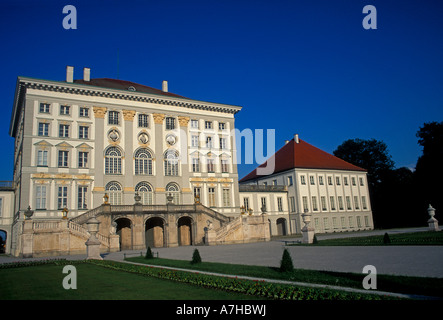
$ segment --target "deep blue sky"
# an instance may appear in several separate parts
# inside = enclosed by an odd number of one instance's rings
[[[414,167],[421,152],[415,133],[426,121],[443,121],[443,3],[439,1],[346,0],[202,1],[44,1],[1,0],[0,7],[1,74],[0,78],[1,138],[3,156],[0,162],[0,180],[12,180],[13,140],[8,133],[17,75],[54,80],[65,80],[66,65],[75,66],[75,78],[82,78],[82,67],[90,67],[92,78],[117,78],[160,88],[162,80],[169,80],[169,91],[194,99],[238,105],[244,108],[235,118],[238,129],[276,129],[276,149],[296,133],[304,140],[330,153],[347,138],[379,139],[386,143],[397,167]],[[369,3],[377,8],[377,30],[364,30],[362,8]],[[77,10],[77,30],[65,30],[62,25],[64,5],[73,4]],[[256,165],[239,165],[240,179]]]

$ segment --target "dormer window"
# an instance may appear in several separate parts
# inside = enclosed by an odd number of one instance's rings
[[[135,87],[131,86],[127,88],[129,89],[127,90],[135,92],[136,91]]]

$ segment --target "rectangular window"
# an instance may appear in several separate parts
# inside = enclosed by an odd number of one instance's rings
[[[200,202],[201,200],[201,188],[199,187],[194,187],[194,199],[199,199]]]
[[[229,207],[231,206],[230,201],[231,203],[230,198],[230,189],[226,188],[224,188],[223,191],[223,206],[225,207]]]
[[[58,159],[58,167],[68,167],[68,151],[64,151],[60,150],[59,152]]]
[[[36,209],[46,209],[46,186],[43,186],[40,185],[36,186]]]
[[[316,196],[312,196],[312,201],[313,211],[318,211],[317,200]]]
[[[353,186],[357,186],[356,185],[355,177],[351,177],[351,182]]]
[[[48,151],[46,150],[38,150],[37,153],[37,166],[46,166],[48,165],[47,161],[48,157]]]
[[[191,128],[198,129],[199,127],[199,121],[194,119],[191,119]]]
[[[340,178],[338,177],[336,177],[336,185],[340,185]]]
[[[366,198],[365,196],[362,196],[362,206],[365,211],[367,209]]]
[[[207,159],[207,172],[211,172],[209,173],[215,172],[215,165],[214,161],[216,160],[213,159]]]
[[[89,118],[89,108],[85,107],[80,107],[79,110],[79,115],[80,117],[84,117]]]
[[[209,188],[208,189],[208,199],[209,207],[215,207],[215,188],[211,187]]]
[[[228,173],[229,171],[229,164],[227,159],[221,159],[221,167],[222,173]]]
[[[293,184],[292,176],[288,176],[287,178],[288,184],[288,186],[292,186]]]
[[[148,119],[148,115],[146,114],[139,114],[138,119],[138,125],[139,127],[148,128],[149,124]]]
[[[314,218],[314,226],[315,230],[318,230],[319,228],[319,218]]]
[[[277,184],[277,180],[273,180],[272,182],[273,183],[271,184],[276,186]]]
[[[321,200],[322,210],[325,211],[327,210],[326,199],[326,197],[325,196],[321,196]]]
[[[327,230],[329,229],[329,219],[325,217],[326,218],[323,218],[324,229]]]
[[[199,158],[192,158],[192,172],[200,172],[200,165]]]
[[[283,202],[282,197],[277,197],[277,203],[278,211],[281,212],[283,211]]]
[[[365,224],[366,227],[369,227],[369,220],[368,216],[364,216]]]
[[[363,179],[364,178],[359,178],[360,184],[360,186],[364,186]]]
[[[60,115],[69,115],[70,113],[70,106],[66,105],[60,105]]]
[[[69,136],[69,125],[61,124],[59,126],[59,137],[68,138]]]
[[[360,228],[362,227],[361,221],[361,217],[359,216],[355,217],[357,218],[357,227]]]
[[[265,212],[267,211],[266,207],[267,209],[266,203],[266,199],[265,197],[261,197],[261,208],[259,208]]]
[[[50,113],[50,104],[46,103],[40,103],[40,105],[39,112],[42,113]]]
[[[341,217],[340,220],[341,218],[341,226],[344,230],[346,228],[345,221],[345,217]]]
[[[174,130],[176,126],[175,123],[175,118],[171,117],[167,117],[166,120],[166,130]]]
[[[301,175],[303,176],[300,176],[300,180],[302,185],[305,185],[306,183],[305,176]]]
[[[108,124],[111,125],[119,125],[119,112],[117,111],[109,111],[108,118]]]
[[[38,136],[49,136],[49,123],[39,123],[38,130]]]
[[[60,186],[62,187],[58,187],[58,194],[57,203],[58,209],[60,209],[67,208],[67,204],[68,198],[67,199],[68,193],[68,187],[66,186]]]
[[[245,210],[248,210],[249,208],[249,198],[246,197],[243,199]]]
[[[335,200],[333,196],[330,196],[330,202],[331,210],[336,210],[335,204]]]
[[[87,209],[87,187],[85,186],[82,186],[78,187],[78,209]]]
[[[328,181],[328,185],[333,185],[332,181],[332,177],[330,176],[327,177]]]
[[[295,212],[296,210],[295,201],[295,197],[290,197],[291,212]]]
[[[352,208],[350,198],[349,196],[346,196],[346,200],[347,208],[348,210],[352,210]]]
[[[227,149],[227,142],[226,138],[220,138],[219,141],[220,145],[220,149]]]
[[[87,126],[79,126],[79,139],[88,139],[89,135],[89,127]]]
[[[359,205],[359,200],[358,196],[354,196],[354,205],[356,210],[359,210],[360,206]]]
[[[348,185],[348,181],[347,177],[344,177],[344,185]]]
[[[319,176],[319,185],[323,185],[324,184],[323,177],[324,176]]]
[[[308,200],[306,196],[303,196],[302,198],[303,206],[303,210],[305,211],[309,211],[308,202]]]
[[[338,196],[339,209],[342,210],[344,210],[343,201],[342,196]]]
[[[354,227],[353,218],[354,217],[348,217],[349,227],[352,228]]]
[[[314,176],[310,176],[310,183],[311,185],[315,185]]]
[[[333,224],[333,228],[336,229],[338,228],[337,223],[337,219],[338,218],[334,217],[332,219]]]
[[[191,146],[193,147],[197,147],[199,146],[198,139],[199,141],[199,137],[196,135],[192,135],[191,138]]]
[[[205,121],[205,129],[211,129],[213,128],[213,124],[212,121]]]
[[[226,126],[226,124],[221,122],[219,124],[219,130],[225,130]]]
[[[81,168],[87,168],[88,166],[88,152],[79,152],[78,155],[78,167]]]
[[[213,146],[212,141],[212,137],[208,137],[210,136],[206,137],[206,148],[212,148]]]

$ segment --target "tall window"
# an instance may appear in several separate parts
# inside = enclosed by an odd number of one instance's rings
[[[69,125],[61,124],[59,126],[59,137],[61,137],[65,138],[69,137]]]
[[[317,201],[317,197],[316,196],[312,196],[312,201],[313,211],[318,211]]]
[[[38,136],[49,136],[49,123],[39,123],[38,128]]]
[[[113,125],[119,125],[119,112],[117,111],[109,111],[108,116],[108,124]]]
[[[290,197],[290,200],[291,212],[295,212],[296,211],[295,198],[296,197]]]
[[[222,122],[219,122],[219,130],[225,130],[226,128],[226,124]]]
[[[310,183],[311,185],[315,185],[315,183],[314,176],[310,176]]]
[[[220,149],[227,149],[227,139],[225,138],[219,138]]]
[[[87,168],[88,166],[88,152],[79,152],[78,155],[78,167],[81,168]]]
[[[215,188],[213,187],[209,187],[208,190],[208,203],[209,207],[215,207],[216,204],[215,199]]]
[[[267,211],[266,199],[265,197],[261,197],[261,208],[259,209],[266,211]]]
[[[245,210],[248,210],[249,208],[249,198],[246,197],[243,199]]]
[[[58,209],[62,209],[66,207],[67,207],[67,203],[68,187],[66,186],[61,186],[59,187],[58,188],[58,196],[57,203]]]
[[[331,210],[336,210],[335,203],[335,201],[334,196],[330,196],[330,202]]]
[[[168,176],[177,176],[179,173],[179,155],[177,151],[175,150],[167,150],[169,151],[165,152],[164,159],[164,163],[165,175]]]
[[[89,127],[85,126],[79,126],[79,139],[88,139],[89,135],[88,136],[89,132]]]
[[[148,115],[146,114],[139,114],[138,119],[138,126],[141,127],[147,128],[149,125],[148,119]]]
[[[78,209],[87,209],[87,189],[89,189],[85,186],[79,186],[78,189]]]
[[[153,190],[152,186],[149,183],[145,182],[141,182],[136,185],[135,190],[141,197],[142,204],[147,205],[152,205],[154,197]]]
[[[338,199],[339,209],[342,210],[344,209],[343,202],[343,198],[342,196],[338,196]]]
[[[122,172],[122,155],[119,149],[115,147],[111,147],[106,150],[105,157],[105,174],[121,174]]]
[[[46,150],[38,150],[37,153],[37,166],[48,166],[48,161],[47,163],[48,157],[48,151]]]
[[[166,187],[166,194],[167,196],[171,195],[172,196],[172,200],[174,204],[180,204],[180,190],[179,186],[175,183],[169,183]]]
[[[199,187],[194,187],[194,199],[197,199],[198,198],[201,203],[201,188]]]
[[[349,196],[346,196],[346,199],[347,209],[350,210],[352,209],[350,198]]]
[[[360,209],[359,201],[359,197],[358,196],[354,196],[354,201],[355,209],[358,210]]]
[[[303,185],[307,184],[306,183],[305,176],[301,175],[303,176],[300,176],[302,186]]]
[[[321,196],[321,202],[322,210],[325,211],[327,210],[326,199],[326,197],[325,196]]]
[[[215,162],[214,164],[215,160],[213,159],[207,159],[207,172],[212,173],[210,172],[215,172]]]
[[[151,175],[153,174],[152,165],[152,156],[150,152],[146,149],[140,149],[136,151],[135,156],[135,174],[138,175]]]
[[[319,185],[324,185],[323,176],[319,176]]]
[[[197,128],[199,128],[199,124],[198,120],[194,119],[191,119],[191,128],[199,129]]]
[[[224,188],[223,191],[223,206],[225,207],[229,207],[231,206],[230,195],[230,189],[226,188]]]
[[[89,108],[85,107],[80,107],[79,110],[79,116],[82,117],[89,117]]]
[[[40,103],[40,105],[39,112],[42,113],[50,113],[50,104],[46,103]]]
[[[63,150],[59,150],[58,157],[58,167],[68,167],[68,151]]]
[[[109,203],[112,205],[121,205],[122,203],[122,188],[120,184],[120,183],[113,181],[107,184],[105,188],[107,195],[108,193],[109,199]]]
[[[228,173],[229,171],[229,163],[227,159],[221,159],[221,167],[222,173]]]
[[[367,209],[366,198],[365,196],[362,196],[362,205],[363,209],[367,210],[365,209]]]
[[[197,147],[199,146],[199,142],[198,139],[199,139],[198,135],[192,135],[191,138],[191,146],[193,147]]]
[[[174,130],[176,126],[175,122],[175,118],[171,117],[167,117],[166,120],[166,129],[169,130]]]
[[[213,144],[212,137],[208,136],[207,138],[206,136],[206,148],[212,148],[213,146]]]
[[[41,185],[37,185],[36,188],[36,209],[46,209],[46,186]]]
[[[304,211],[308,211],[309,210],[308,205],[308,200],[306,196],[304,196],[302,197],[303,207]]]
[[[213,128],[213,124],[212,121],[205,121],[205,129],[211,129]]]
[[[192,158],[192,172],[200,172],[200,163],[199,158]]]
[[[278,211],[281,212],[283,211],[283,204],[282,197],[278,197],[277,199],[277,203]]]

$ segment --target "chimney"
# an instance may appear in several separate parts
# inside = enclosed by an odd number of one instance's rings
[[[89,82],[90,80],[90,68],[86,68],[86,66],[83,70],[83,80]]]
[[[162,91],[164,92],[168,92],[168,81],[164,80],[162,83]]]
[[[299,141],[299,136],[300,135],[296,134],[295,133],[294,138],[295,143],[297,143],[298,145]]]
[[[74,69],[75,68],[71,66],[67,66],[66,69],[66,82],[71,83],[73,82]]]

